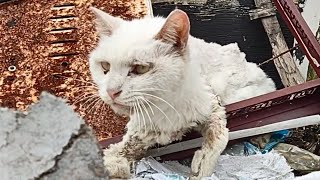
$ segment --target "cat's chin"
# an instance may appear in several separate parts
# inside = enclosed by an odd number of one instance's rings
[[[124,106],[116,104],[110,104],[111,109],[116,113],[120,115],[126,115],[126,116],[130,115],[130,107],[126,106]]]

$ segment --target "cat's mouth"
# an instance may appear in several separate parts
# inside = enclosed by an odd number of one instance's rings
[[[113,103],[109,104],[110,106],[117,114],[130,115],[130,106],[126,105],[116,102],[111,102]]]
[[[115,102],[114,101],[111,105],[115,107],[121,108],[128,107],[128,106]]]

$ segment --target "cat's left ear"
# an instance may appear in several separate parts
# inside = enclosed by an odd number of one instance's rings
[[[105,12],[94,7],[90,7],[89,9],[94,13],[96,20],[95,18],[95,23],[96,29],[99,35],[111,36],[113,32],[124,20],[118,17],[114,17],[106,13]]]
[[[190,24],[189,19],[187,15],[184,11],[177,9],[173,11],[172,11],[167,18],[165,23],[160,31],[155,37],[156,40],[160,40],[166,43],[171,44],[176,48],[179,50],[183,50],[186,47],[189,35],[190,28]]]

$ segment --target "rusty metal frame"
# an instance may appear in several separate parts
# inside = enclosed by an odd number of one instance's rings
[[[320,77],[320,45],[304,19],[296,6],[292,0],[273,0],[274,3],[279,13],[283,19],[286,23],[288,27],[307,57],[311,65],[315,71],[318,77]]]
[[[240,130],[257,127],[301,117],[320,114],[320,79],[316,79],[302,84],[286,88],[260,96],[235,103],[226,106],[228,121],[228,128],[232,131]],[[316,73],[320,78],[320,46],[315,37],[298,10],[293,1],[279,0],[273,0],[279,12],[287,24],[292,33],[304,51]],[[184,153],[179,152],[162,156],[162,159],[179,159],[191,156],[196,149],[190,149],[183,152]],[[101,141],[99,142],[103,149],[104,148],[111,144],[121,141],[122,137],[118,136],[113,138]],[[195,132],[191,132],[183,141],[198,138],[202,135]]]

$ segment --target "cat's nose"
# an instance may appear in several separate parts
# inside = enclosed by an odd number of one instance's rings
[[[121,94],[122,90],[109,89],[111,90],[107,90],[107,92],[111,99],[113,100],[119,96]]]

